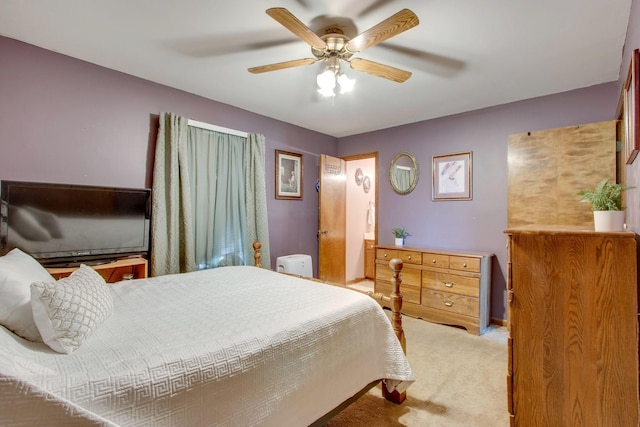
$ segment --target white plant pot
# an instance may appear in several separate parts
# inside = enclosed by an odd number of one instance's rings
[[[624,231],[625,217],[625,211],[594,211],[594,231],[611,232],[619,232]]]
[[[402,238],[395,238],[395,245],[398,246],[403,246],[404,239]]]

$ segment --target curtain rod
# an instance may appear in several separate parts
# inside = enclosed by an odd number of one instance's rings
[[[243,137],[248,137],[248,133],[232,129],[230,129],[210,124],[189,119],[188,122],[188,126],[196,127],[204,129],[218,132]]]

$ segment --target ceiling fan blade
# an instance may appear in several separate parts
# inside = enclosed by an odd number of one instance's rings
[[[440,55],[390,43],[382,43],[377,47],[386,50],[392,54],[388,59],[398,56],[397,61],[402,62],[406,65],[415,70],[421,70],[427,73],[444,77],[452,77],[462,71],[466,66],[465,62],[451,57]]]
[[[356,58],[349,61],[350,65],[353,69],[400,83],[404,82],[410,78],[412,74],[411,72],[364,59]]]
[[[296,0],[296,3],[300,4],[300,5],[306,9],[310,9],[310,6],[306,0]]]
[[[375,45],[401,33],[418,25],[419,21],[418,17],[409,9],[404,9],[395,14],[355,37],[348,42],[346,47],[349,52],[356,53]]]
[[[285,8],[271,8],[266,10],[266,13],[298,37],[311,46],[319,49],[323,49],[326,47],[326,43],[316,34],[303,23],[299,20]]]
[[[373,3],[362,10],[360,12],[358,15],[360,17],[364,16],[396,0],[378,0],[373,2]]]
[[[187,56],[199,58],[206,58],[232,54],[240,52],[262,50],[293,43],[299,43],[299,39],[287,36],[286,38],[275,39],[269,32],[250,32],[235,36],[228,36],[223,39],[219,37],[206,36],[202,37],[192,37],[170,41],[166,43],[173,50]]]
[[[255,74],[285,69],[300,66],[314,64],[318,60],[309,58],[288,61],[266,65],[249,68],[248,71]]]

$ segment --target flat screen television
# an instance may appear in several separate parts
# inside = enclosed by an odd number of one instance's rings
[[[0,187],[0,254],[4,254],[17,247],[48,266],[107,262],[122,257],[145,254],[149,252],[150,218],[150,202],[151,194],[149,189],[139,189],[44,183],[1,180]]]

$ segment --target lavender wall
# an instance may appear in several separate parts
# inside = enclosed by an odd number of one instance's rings
[[[316,238],[318,199],[314,187],[318,174],[318,153],[337,155],[337,139],[187,93],[6,38],[0,36],[0,53],[2,60],[0,71],[0,179],[23,180],[130,187],[150,187],[159,111],[168,111],[197,120],[244,131],[265,134],[267,142],[267,186],[271,252],[273,261],[279,255],[294,253],[307,253],[317,258]],[[274,196],[274,149],[303,153],[304,201],[275,200]]]
[[[509,134],[613,119],[618,96],[618,84],[613,83],[346,138],[340,140],[203,98],[15,41],[0,36],[0,53],[3,57],[0,77],[0,179],[27,180],[135,187],[150,186],[158,112],[169,111],[201,121],[245,131],[263,133],[267,139],[267,185],[272,266],[276,256],[294,253],[307,253],[317,260],[316,236],[318,200],[314,187],[318,174],[318,154],[344,156],[378,151],[381,177],[395,154],[405,150],[417,156],[422,171],[416,191],[406,196],[396,195],[384,179],[379,180],[378,233],[380,243],[392,243],[391,227],[406,226],[411,234],[408,244],[449,248],[487,250],[495,253],[491,317],[505,319],[504,295],[506,260],[503,231],[506,226],[506,147]],[[431,156],[473,150],[474,165],[473,200],[462,202],[431,202]],[[274,149],[294,151],[304,154],[304,201],[274,200]]]
[[[420,177],[416,188],[410,195],[402,196],[395,194],[386,179],[379,179],[378,238],[380,244],[393,244],[393,236],[390,230],[395,227],[406,227],[412,236],[407,239],[407,245],[467,250],[482,250],[494,253],[491,307],[491,318],[506,319],[505,287],[506,263],[505,238],[503,232],[507,224],[507,135],[613,119],[618,96],[617,86],[615,82],[588,88],[519,102],[462,114],[344,138],[339,141],[339,155],[344,156],[362,152],[379,151],[379,173],[382,178],[397,152],[406,151],[415,155],[419,161]],[[431,156],[465,151],[473,151],[473,201],[443,201],[435,202],[431,200]]]

